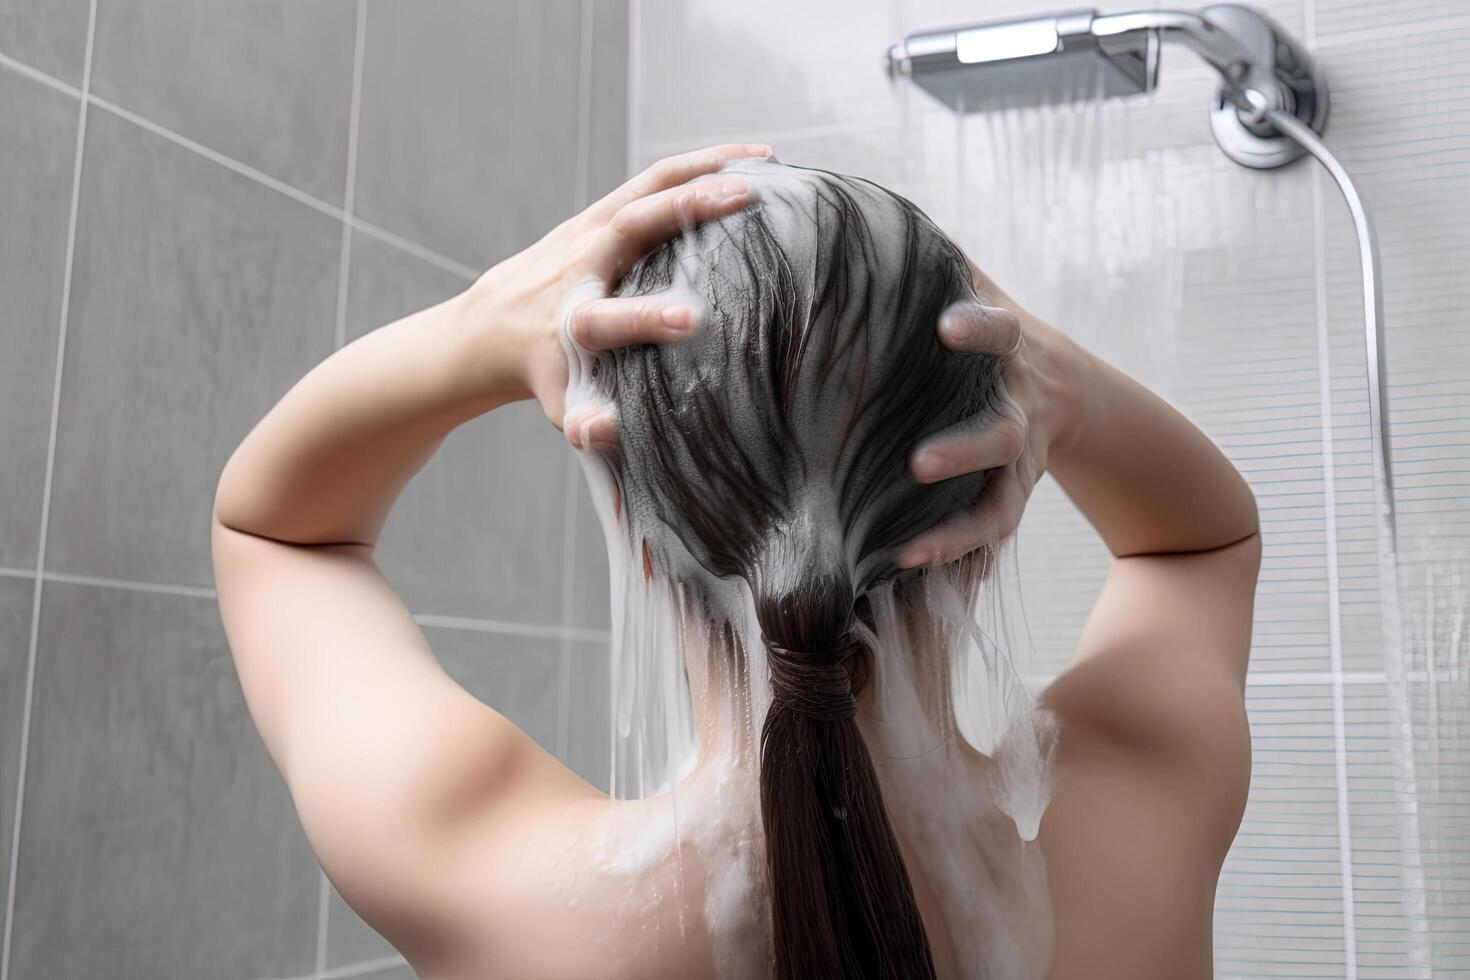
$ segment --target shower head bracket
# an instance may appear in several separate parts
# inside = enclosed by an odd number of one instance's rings
[[[1163,42],[1182,42],[1216,70],[1222,80],[1209,113],[1215,142],[1230,159],[1257,170],[1284,166],[1304,153],[1300,143],[1277,130],[1267,115],[1274,110],[1288,112],[1319,134],[1325,129],[1328,110],[1327,84],[1306,49],[1264,13],[1243,5],[1219,4],[1194,12],[1152,10],[1106,15],[1083,10],[1035,18],[916,33],[891,47],[886,58],[891,77],[903,75],[960,113],[1149,92],[1157,85],[1158,52]]]

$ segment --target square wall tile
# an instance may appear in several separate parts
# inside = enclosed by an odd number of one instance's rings
[[[0,843],[0,881],[8,881],[10,854],[21,743],[34,581],[29,579],[0,577]]]
[[[387,521],[377,554],[385,573],[414,612],[551,625],[560,623],[566,453],[564,438],[547,422],[536,402],[508,405],[456,428],[404,490]],[[366,235],[355,235],[349,291],[349,338],[442,300],[468,285],[462,280]]]
[[[535,241],[574,211],[577,186],[578,83],[581,53],[582,5],[574,0],[514,0],[490,4],[460,0],[430,4],[375,4],[368,10],[355,206],[358,216],[470,265],[486,267]]]
[[[450,676],[476,698],[500,712],[549,752],[555,752],[557,688],[560,653],[559,641],[468,630],[427,627],[423,630],[437,658]],[[327,932],[327,968],[332,969],[395,955],[396,950],[354,912],[334,888],[331,892]],[[406,977],[412,975],[405,966],[396,968]]]
[[[99,4],[93,58],[92,92],[128,110],[331,203],[341,206],[344,196],[357,8],[355,0],[315,0],[311,3],[265,0],[244,4],[222,0],[108,0]]]
[[[308,973],[315,953],[318,870],[285,789],[248,715],[214,600],[49,582],[44,587],[29,761],[21,831],[11,967],[16,980],[82,977],[152,980],[161,977],[275,977]]]
[[[57,347],[78,120],[78,101],[0,66],[0,174],[6,175],[0,185],[0,312],[0,458],[6,462],[0,468],[0,567],[33,568],[36,562]]]
[[[90,6],[90,0],[0,0],[0,52],[78,88],[82,82]]]
[[[330,351],[335,317],[340,223],[94,106],[89,115],[48,544],[49,570],[158,583],[206,585],[212,581],[209,540],[213,493],[224,462],[250,429],[295,381]]]

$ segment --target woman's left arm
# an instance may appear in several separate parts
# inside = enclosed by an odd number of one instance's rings
[[[713,175],[730,159],[770,152],[762,147],[722,146],[664,160],[487,273],[463,294],[372,332],[330,356],[297,383],[245,439],[226,465],[217,490],[212,541],[218,602],[249,710],[289,788],[318,858],[345,898],[404,951],[446,912],[435,899],[455,862],[454,843],[472,823],[481,837],[496,819],[504,824],[549,798],[590,791],[498,713],[473,698],[443,673],[411,616],[376,567],[372,550],[397,494],[456,425],[513,400],[536,397],[554,424],[561,426],[567,375],[559,322],[574,290],[603,293],[575,309],[567,329],[588,349],[673,340],[687,332],[691,311],[605,295],[635,260],[685,227],[736,210],[751,201],[742,178]]]

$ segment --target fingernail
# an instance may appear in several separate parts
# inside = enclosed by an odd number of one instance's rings
[[[723,177],[716,183],[713,192],[719,201],[726,201],[743,196],[748,192],[748,184],[742,177]]]
[[[916,478],[922,481],[935,480],[944,475],[944,457],[938,452],[931,449],[924,449],[915,453],[911,461],[911,470]]]
[[[926,556],[922,550],[915,546],[909,546],[901,550],[895,559],[895,563],[899,569],[909,569],[924,564],[926,560]]]
[[[684,305],[675,305],[664,308],[661,313],[661,318],[665,326],[678,333],[686,333],[692,328],[692,309]]]
[[[746,144],[744,147],[746,153],[751,156],[756,156],[769,157],[773,155],[773,150],[771,146],[764,144]]]
[[[582,410],[564,417],[563,424],[563,431],[568,441],[574,448],[585,449],[589,447],[592,425],[608,410],[602,407]]]
[[[942,315],[937,328],[942,338],[954,343],[963,343],[968,337],[970,332],[968,324],[963,316],[956,312],[949,312]]]

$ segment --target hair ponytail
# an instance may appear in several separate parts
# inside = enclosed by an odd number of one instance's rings
[[[795,594],[756,601],[770,666],[772,698],[761,735],[760,787],[778,980],[928,980],[936,976],[926,934],[865,742],[853,718],[856,708],[852,678],[862,651],[851,637],[853,601],[851,587],[829,576],[809,582]]]
[[[597,389],[617,405],[619,446],[611,458],[634,542],[651,526],[670,529],[701,571],[685,566],[689,580],[742,578],[751,590],[770,667],[773,696],[762,731],[760,784],[778,976],[782,980],[931,980],[936,976],[930,948],[866,745],[854,720],[853,675],[883,651],[860,650],[853,638],[855,597],[897,570],[891,559],[896,548],[979,500],[988,477],[978,473],[922,485],[910,476],[907,457],[922,440],[981,414],[1000,399],[1001,358],[943,349],[934,327],[952,305],[978,301],[964,255],[911,203],[867,181],[771,163],[745,163],[739,169],[761,183],[760,203],[698,227],[646,256],[625,275],[618,294],[636,297],[692,288],[701,302],[701,328],[677,344],[618,349],[598,355]]]

